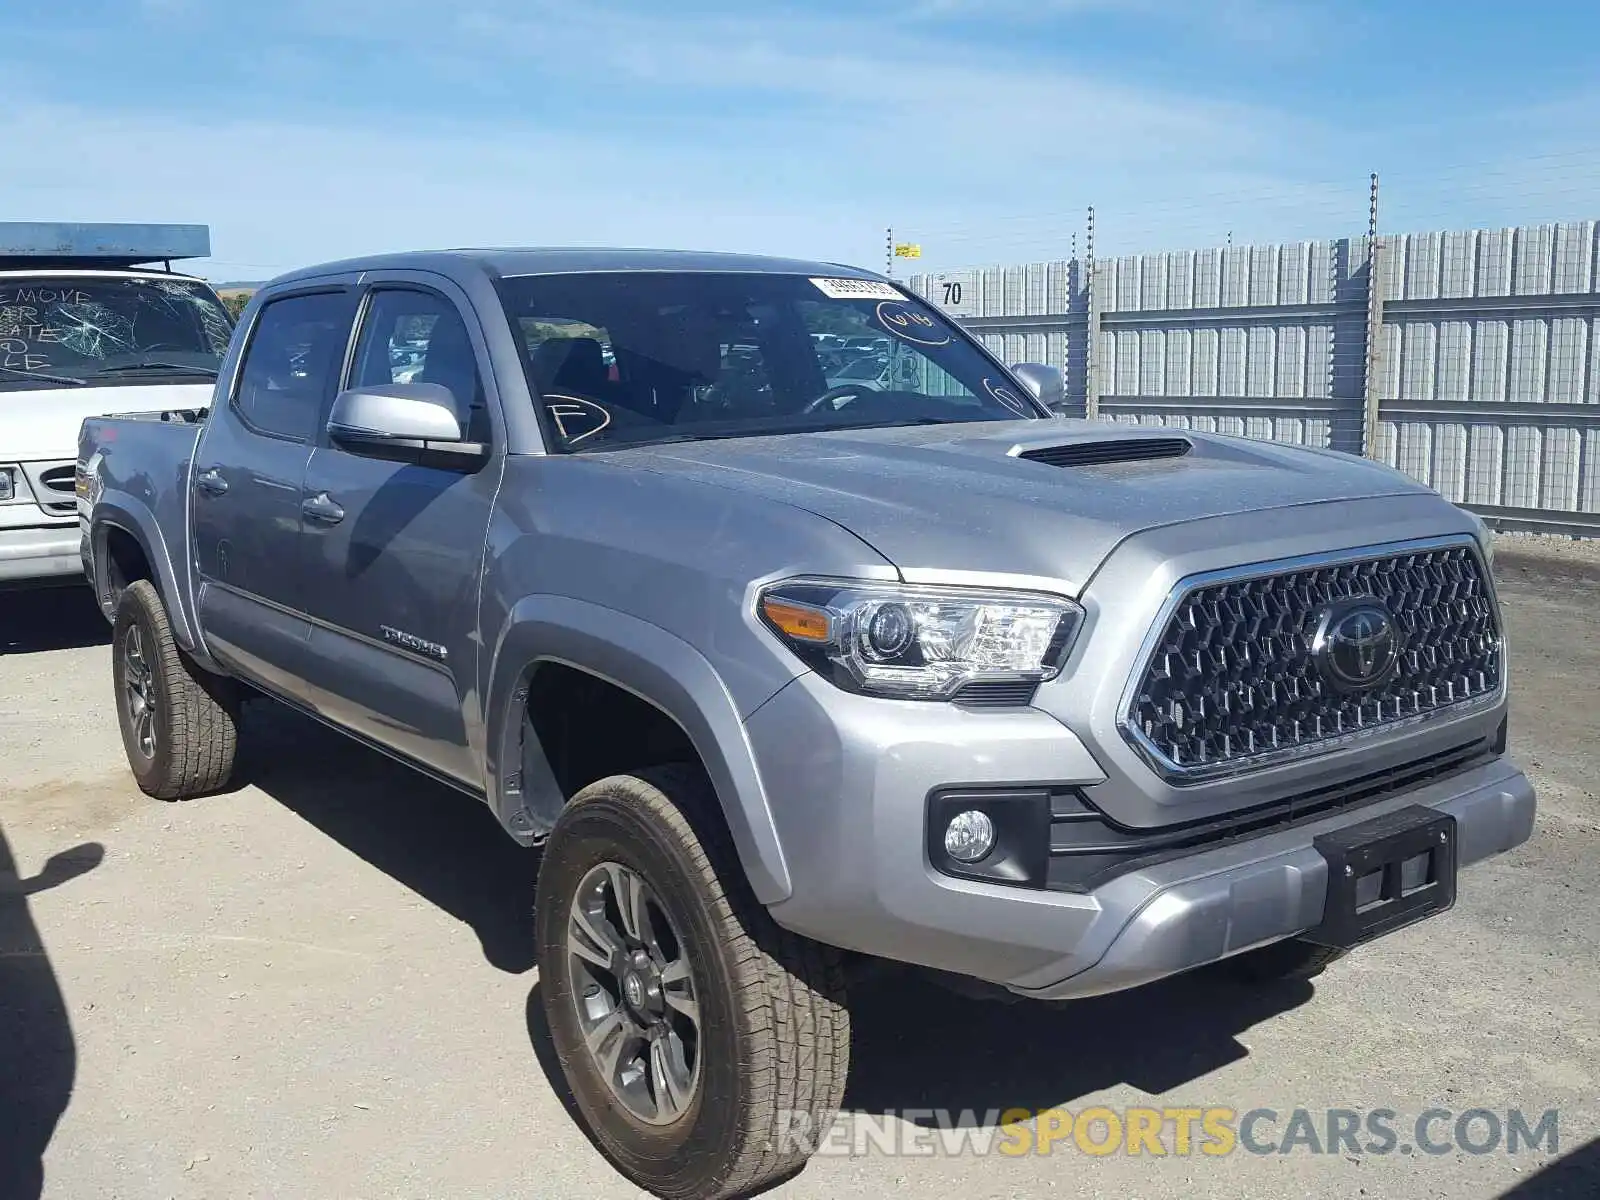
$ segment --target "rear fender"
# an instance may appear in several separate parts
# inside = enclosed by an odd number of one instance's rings
[[[91,519],[91,545],[95,574],[91,582],[102,610],[109,620],[114,617],[117,598],[113,595],[108,572],[109,559],[107,541],[112,528],[125,533],[139,545],[153,574],[153,581],[161,595],[176,643],[201,665],[213,671],[222,671],[206,652],[186,603],[187,591],[180,583],[177,570],[156,516],[142,500],[127,493],[107,490],[96,500]]]

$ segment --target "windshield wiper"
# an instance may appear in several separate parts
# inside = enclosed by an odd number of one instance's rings
[[[81,378],[7,366],[0,365],[0,371],[10,375],[42,380],[68,386],[86,386],[88,381]]]
[[[219,374],[217,369],[198,365],[157,361],[149,361],[102,368],[95,372],[95,376],[100,376],[147,371],[171,372],[176,371],[194,374],[202,374],[214,379]]]

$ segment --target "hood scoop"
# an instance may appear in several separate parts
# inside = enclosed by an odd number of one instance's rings
[[[1193,445],[1188,439],[1175,437],[1125,437],[1095,441],[1078,441],[1055,446],[1036,447],[1018,453],[1018,457],[1056,467],[1083,467],[1182,457],[1191,452]]]

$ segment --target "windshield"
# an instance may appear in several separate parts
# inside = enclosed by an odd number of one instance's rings
[[[501,281],[508,316],[526,341],[530,389],[543,400],[549,427],[561,449],[584,451],[671,441],[908,424],[1029,419],[1045,415],[991,360],[937,312],[884,282],[771,274],[669,273],[628,272],[533,276]]]
[[[203,380],[215,376],[232,331],[232,322],[213,293],[202,283],[181,279],[61,275],[0,279],[0,389],[27,386],[64,386],[79,382],[104,384],[153,382],[162,378]]]

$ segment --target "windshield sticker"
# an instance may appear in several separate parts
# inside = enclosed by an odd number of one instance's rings
[[[876,312],[878,321],[888,332],[901,339],[922,346],[937,347],[949,344],[952,340],[949,332],[932,317],[911,307],[906,303],[885,302],[878,305]]]
[[[570,446],[599,433],[611,424],[611,414],[600,404],[581,398],[555,393],[545,393],[546,408],[562,436]]]
[[[880,281],[844,278],[814,278],[810,280],[827,298],[841,300],[903,300],[903,294],[892,285]]]
[[[1034,410],[1011,387],[988,378],[983,378],[983,385],[988,394],[1000,403],[1020,416],[1034,416]]]

